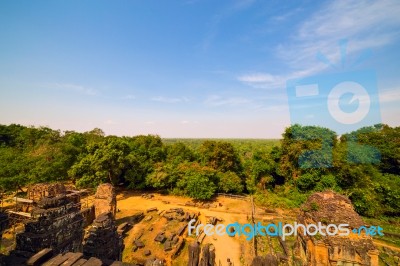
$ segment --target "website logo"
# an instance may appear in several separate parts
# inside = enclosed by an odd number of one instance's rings
[[[196,221],[197,220],[193,219],[188,223],[188,234],[189,236],[194,234],[198,236],[203,232],[205,235],[210,236],[216,235],[221,236],[226,234],[230,236],[246,236],[246,240],[252,240],[256,235],[265,236],[270,236],[275,237],[280,236],[284,240],[289,236],[297,236],[299,231],[304,235],[308,235],[312,236],[318,234],[322,236],[348,236],[351,232],[359,235],[363,234],[373,236],[378,235],[383,236],[383,229],[379,226],[373,226],[369,227],[361,226],[360,228],[356,228],[350,231],[348,224],[341,224],[337,225],[333,224],[324,225],[320,222],[317,224],[311,224],[305,225],[296,222],[292,224],[284,224],[280,221],[278,224],[270,223],[264,226],[260,221],[256,224],[241,224],[237,222],[226,225],[222,224],[216,224],[218,225],[208,224],[205,225],[201,224],[195,225]]]

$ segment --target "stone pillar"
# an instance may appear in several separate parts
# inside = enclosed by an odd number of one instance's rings
[[[209,244],[207,244],[203,247],[202,252],[202,257],[199,266],[214,266],[215,264],[215,250],[213,246]]]
[[[111,213],[112,217],[115,218],[116,212],[116,206],[117,202],[116,199],[116,195],[114,187],[110,184],[109,183],[105,183],[98,186],[97,189],[95,196],[94,204],[95,210],[95,216],[96,218],[103,213]]]
[[[189,250],[189,259],[188,266],[198,266],[199,261],[200,249],[199,243],[197,241],[188,246]]]
[[[86,257],[95,257],[100,259],[113,260],[121,260],[121,257],[124,246],[122,239],[118,233],[111,213],[107,212],[99,215],[94,221],[92,226],[89,230],[89,235],[85,239],[83,245],[83,252]]]
[[[367,252],[370,257],[370,265],[373,266],[378,266],[379,264],[379,250],[371,250]]]

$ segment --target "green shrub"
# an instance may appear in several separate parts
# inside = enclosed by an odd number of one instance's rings
[[[266,207],[277,208],[287,208],[291,209],[300,207],[304,203],[307,198],[309,194],[300,192],[296,189],[292,187],[286,186],[277,186],[274,191],[267,191],[269,192],[259,190],[254,194],[256,203]]]

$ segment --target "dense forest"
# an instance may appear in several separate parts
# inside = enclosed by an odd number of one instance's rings
[[[72,181],[79,187],[93,187],[103,182],[110,182],[115,185],[132,189],[152,189],[202,200],[209,199],[219,192],[254,194],[257,201],[267,206],[289,208],[299,206],[311,192],[332,189],[350,197],[358,213],[367,216],[400,216],[400,127],[392,127],[381,124],[365,128],[340,136],[326,128],[296,125],[286,128],[282,140],[230,140],[162,139],[155,135],[127,137],[106,136],[100,128],[84,133],[69,131],[62,132],[45,127],[28,127],[12,124],[0,126],[0,185],[2,190],[9,191],[23,190],[26,185],[39,182]]]

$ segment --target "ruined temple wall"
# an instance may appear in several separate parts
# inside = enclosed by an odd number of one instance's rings
[[[103,213],[97,217],[94,221],[91,229],[89,229],[89,232],[83,243],[83,254],[87,257],[96,257],[101,259],[112,260],[120,260],[124,246],[123,241],[121,237],[117,232],[117,228],[115,225],[114,219],[111,213],[110,212],[106,213]]]
[[[61,183],[38,183],[33,185],[28,188],[27,193],[28,199],[30,199],[36,202],[40,201],[42,198],[49,197],[55,197],[62,194],[66,194],[66,190],[65,186]]]
[[[81,210],[81,214],[82,214],[84,220],[84,224],[83,227],[86,227],[93,223],[93,222],[95,218],[95,211],[94,206],[90,206],[92,207],[86,208]]]
[[[297,256],[305,263],[310,266],[331,265],[349,265],[361,265],[378,266],[378,258],[379,252],[374,245],[370,236],[361,235],[350,233],[350,235],[344,237],[340,236],[304,236],[300,229],[297,239]],[[325,224],[329,223],[338,224],[345,222],[349,225],[349,229],[356,228],[364,224],[360,216],[354,210],[349,199],[342,195],[329,191],[315,193],[309,197],[302,207],[297,222],[305,225],[321,223]],[[318,210],[313,210],[312,205],[318,206]]]
[[[64,205],[65,196],[39,204],[42,206],[52,206],[52,208],[44,209],[35,208],[34,213],[35,220],[29,221],[25,224],[25,232],[16,235],[16,250],[32,252],[37,252],[45,248],[52,248],[55,252],[74,251],[79,251],[81,248],[81,244],[83,237],[83,217],[80,211],[80,204],[71,202]],[[53,206],[58,204],[61,206]]]

